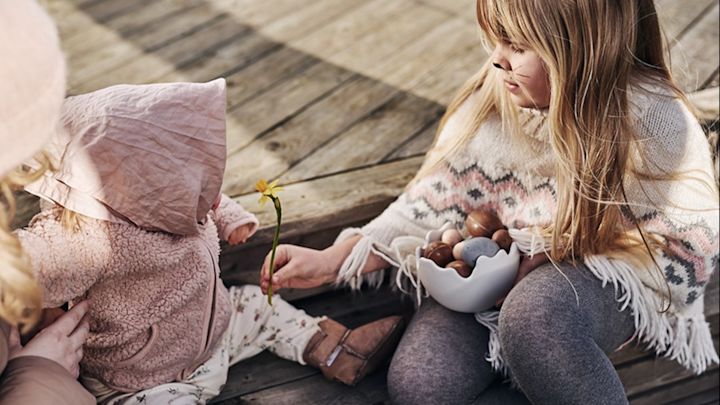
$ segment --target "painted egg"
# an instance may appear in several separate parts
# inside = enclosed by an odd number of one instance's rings
[[[482,237],[478,237],[476,238],[472,238],[465,240],[462,248],[461,255],[463,261],[473,267],[474,267],[478,257],[482,256],[493,257],[500,249],[497,243],[488,238]]]
[[[466,278],[472,273],[473,269],[467,264],[461,260],[456,260],[449,263],[446,267],[454,269],[461,277]]]
[[[512,243],[512,239],[507,229],[500,229],[494,232],[491,239],[497,243],[499,247],[507,252],[509,252],[510,247]]]
[[[452,248],[447,244],[440,241],[435,241],[428,244],[426,248],[424,249],[423,256],[431,260],[439,266],[444,267],[453,260],[452,252]]]
[[[475,237],[483,237],[490,238],[495,231],[503,227],[502,223],[498,217],[489,211],[473,211],[468,216],[465,222],[468,232]]]
[[[458,243],[464,239],[457,229],[449,229],[444,231],[441,237],[441,241],[453,247]]]

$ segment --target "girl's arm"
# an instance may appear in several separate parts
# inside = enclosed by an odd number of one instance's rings
[[[15,231],[25,253],[29,257],[39,285],[43,290],[43,307],[57,307],[83,294],[100,279],[111,259],[112,247],[106,231],[93,222],[83,223],[78,231],[74,232],[64,229],[61,223],[56,219],[54,211],[48,211],[37,215],[27,228]]]
[[[323,250],[317,250],[291,245],[279,245],[276,252],[275,263],[276,270],[273,276],[272,283],[274,289],[289,288],[311,288],[334,282],[341,266],[362,236],[354,236],[350,238],[333,245]],[[365,264],[362,269],[363,274],[385,269],[391,265],[376,254],[370,253]],[[267,293],[267,289],[269,285],[269,264],[270,258],[268,254],[262,266],[260,283],[263,293]]]
[[[241,227],[247,227],[247,231],[243,239],[250,238],[257,230],[259,223],[256,217],[226,195],[222,193],[218,206],[211,210],[210,213],[218,228],[218,232],[221,239],[227,241],[231,241],[231,236],[235,230]]]
[[[630,175],[625,184],[629,207],[642,230],[656,237],[665,246],[654,256],[669,286],[684,285],[691,291],[682,304],[689,304],[700,296],[712,272],[718,265],[720,213],[717,184],[713,174],[712,161],[705,133],[685,106],[677,99],[662,98],[649,106],[642,122],[641,133],[646,137],[640,141],[643,153],[637,156],[637,165],[643,172],[663,176],[671,173],[672,178],[661,180],[649,180]]]

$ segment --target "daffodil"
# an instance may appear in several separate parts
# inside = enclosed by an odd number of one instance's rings
[[[260,179],[256,184],[256,190],[262,194],[258,202],[262,207],[268,200],[272,201],[276,212],[277,222],[272,247],[269,269],[268,304],[272,306],[272,280],[274,272],[274,263],[276,250],[279,240],[282,212],[280,200],[277,194],[278,192],[284,189],[276,184],[278,184],[278,179],[275,180],[268,184],[265,179]]]
[[[259,200],[261,207],[270,200],[278,199],[277,192],[283,191],[283,187],[277,185],[279,180],[277,179],[268,184],[265,179],[260,179],[256,184],[256,190],[262,194]]]

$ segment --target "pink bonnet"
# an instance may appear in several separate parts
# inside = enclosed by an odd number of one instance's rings
[[[226,86],[224,78],[205,83],[168,83],[141,85],[117,85],[86,94],[67,98],[63,107],[62,121],[67,133],[56,135],[49,144],[48,151],[60,168],[27,187],[27,191],[83,215],[98,219],[117,222],[129,222],[148,230],[158,230],[183,235],[197,234],[197,224],[204,221],[221,188],[226,158]]]

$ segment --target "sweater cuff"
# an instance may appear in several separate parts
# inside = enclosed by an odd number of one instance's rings
[[[96,403],[94,396],[84,389],[80,383],[66,370],[58,363],[42,357],[34,356],[21,356],[11,360],[4,371],[0,383],[0,404],[55,404],[62,405],[79,404],[79,405]]]
[[[259,226],[259,220],[252,214],[248,213],[244,215],[236,220],[227,224],[223,227],[223,231],[221,237],[224,241],[228,241],[230,236],[234,230],[241,226],[248,224],[252,225],[248,234],[248,239],[255,234]]]

